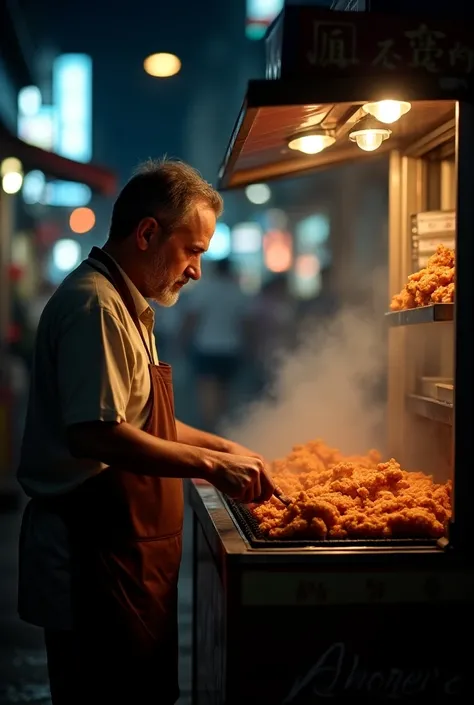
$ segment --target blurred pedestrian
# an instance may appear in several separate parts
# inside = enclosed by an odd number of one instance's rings
[[[191,338],[191,363],[198,387],[198,400],[200,412],[200,424],[208,430],[216,430],[219,420],[229,413],[231,406],[231,394],[235,383],[242,369],[248,337],[250,318],[250,310],[249,297],[244,294],[232,272],[230,259],[226,258],[215,262],[214,274],[198,284],[188,297],[185,324],[186,335]]]

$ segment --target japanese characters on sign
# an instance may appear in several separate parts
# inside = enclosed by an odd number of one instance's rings
[[[361,40],[359,35],[362,28],[361,23],[342,21],[314,21],[312,45],[307,52],[306,60],[313,67],[346,69],[347,67],[360,65],[382,68],[388,71],[407,70],[422,70],[431,74],[471,74],[474,70],[474,48],[452,37],[450,33],[431,27],[429,23],[420,23],[412,28],[404,30],[395,30],[385,36],[374,39],[369,43]]]

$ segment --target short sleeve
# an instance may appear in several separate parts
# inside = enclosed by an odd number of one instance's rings
[[[127,332],[122,323],[108,310],[99,305],[72,315],[61,334],[58,344],[58,374],[59,392],[63,422],[66,426],[92,421],[121,422],[126,421],[126,410],[130,396],[135,364],[135,355],[133,345]]]

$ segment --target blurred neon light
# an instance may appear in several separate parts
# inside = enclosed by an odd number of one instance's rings
[[[289,270],[292,264],[292,239],[289,233],[282,231],[271,231],[266,233],[263,241],[264,259],[264,263],[268,270],[276,273],[280,273]]]
[[[25,114],[19,113],[17,130],[19,138],[30,144],[51,152],[54,146],[55,124],[55,107],[42,105],[40,106],[35,114]]]
[[[25,116],[33,116],[39,112],[42,102],[42,98],[40,90],[37,86],[31,85],[32,86],[27,86],[21,89],[18,94],[18,113]]]
[[[63,156],[81,162],[91,161],[92,152],[92,58],[85,54],[63,54],[54,60],[53,69],[53,91],[54,103],[57,113],[57,127],[54,137],[54,150]]]
[[[253,184],[248,186],[245,191],[247,197],[250,202],[254,204],[259,205],[263,204],[269,201],[271,197],[271,191],[267,184],[262,183],[260,184]]]
[[[246,14],[246,37],[253,40],[261,39],[264,35],[267,28],[284,7],[284,0],[247,0],[246,5],[247,9]]]
[[[78,242],[74,240],[65,238],[57,241],[53,247],[52,254],[53,263],[60,272],[69,272],[80,262],[81,254],[81,248]]]
[[[206,259],[219,260],[224,259],[230,255],[231,251],[231,240],[230,229],[224,222],[218,222],[210,243],[208,250],[205,255]]]
[[[232,251],[238,255],[245,255],[257,253],[261,251],[262,243],[262,233],[261,228],[255,223],[250,222],[246,223],[238,223],[232,230]]]

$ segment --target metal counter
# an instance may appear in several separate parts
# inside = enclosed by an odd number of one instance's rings
[[[188,500],[193,510],[193,683],[194,705],[275,705],[279,704],[312,705],[327,697],[336,705],[363,698],[366,703],[386,704],[397,698],[410,705],[440,705],[464,702],[470,666],[466,648],[452,636],[461,623],[464,634],[473,628],[474,575],[447,561],[442,551],[415,549],[399,551],[364,549],[252,549],[217,492],[212,486],[188,483]]]

